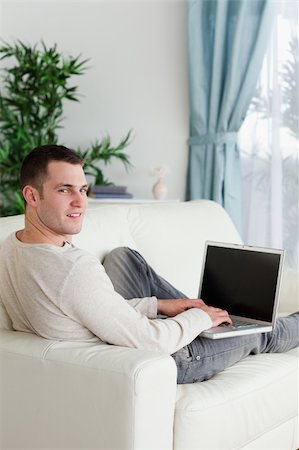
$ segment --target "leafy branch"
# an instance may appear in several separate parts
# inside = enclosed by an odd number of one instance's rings
[[[77,151],[84,161],[84,167],[86,175],[94,176],[94,184],[103,185],[107,185],[112,183],[105,178],[102,171],[97,164],[99,161],[103,161],[105,165],[111,162],[111,158],[115,158],[119,160],[128,168],[131,164],[129,156],[122,150],[129,145],[132,131],[130,130],[124,138],[120,142],[116,147],[111,147],[111,140],[109,135],[105,136],[101,141],[96,140],[91,146],[90,148],[84,151],[79,148]]]
[[[70,84],[70,79],[74,76],[84,75],[88,59],[82,59],[80,55],[76,57],[65,56],[58,51],[56,44],[48,47],[43,41],[38,45],[29,46],[19,40],[11,45],[5,42],[0,47],[0,61],[9,62],[2,70],[3,75],[0,91],[0,216],[16,214],[24,211],[21,193],[19,189],[19,175],[22,161],[31,150],[37,146],[50,143],[54,144],[58,142],[57,130],[62,128],[64,101],[70,101],[79,102],[78,86]],[[130,165],[129,157],[123,150],[130,142],[131,130],[115,148],[111,146],[110,137],[106,136],[102,141],[96,140],[87,151],[78,150],[85,161],[85,169],[87,173],[93,175],[97,184],[105,184],[110,183],[104,176],[99,166],[102,162],[105,166],[113,158],[120,159],[127,169]]]

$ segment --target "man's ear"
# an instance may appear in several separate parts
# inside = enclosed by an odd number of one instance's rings
[[[32,206],[35,207],[37,203],[38,193],[37,189],[32,186],[28,185],[26,185],[23,189],[23,196],[27,204]]]

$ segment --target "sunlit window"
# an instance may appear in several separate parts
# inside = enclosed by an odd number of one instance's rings
[[[255,94],[246,117],[239,134],[239,144],[241,155],[243,179],[244,229],[244,240],[251,244],[282,248],[286,249],[286,264],[291,267],[298,268],[298,255],[299,251],[298,240],[299,229],[298,221],[299,199],[299,133],[298,112],[299,108],[298,57],[299,30],[298,7],[297,1],[281,2],[273,30],[270,43],[263,65]]]

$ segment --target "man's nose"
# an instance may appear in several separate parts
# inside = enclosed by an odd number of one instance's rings
[[[87,204],[87,200],[86,195],[81,193],[80,191],[77,191],[73,193],[72,200],[72,205],[76,206],[80,206],[81,207],[86,205]]]

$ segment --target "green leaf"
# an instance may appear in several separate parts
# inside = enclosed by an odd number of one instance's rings
[[[79,102],[79,97],[76,85],[70,85],[71,77],[85,73],[87,60],[80,55],[76,57],[66,56],[58,51],[57,43],[48,47],[43,40],[39,44],[31,45],[18,40],[11,44],[0,40],[0,54],[2,77],[0,96],[0,180],[1,184],[0,201],[0,214],[5,215],[19,213],[23,198],[14,196],[19,183],[19,172],[22,161],[32,148],[45,143],[56,143],[58,139],[58,132],[63,120],[63,105],[66,100]]]

